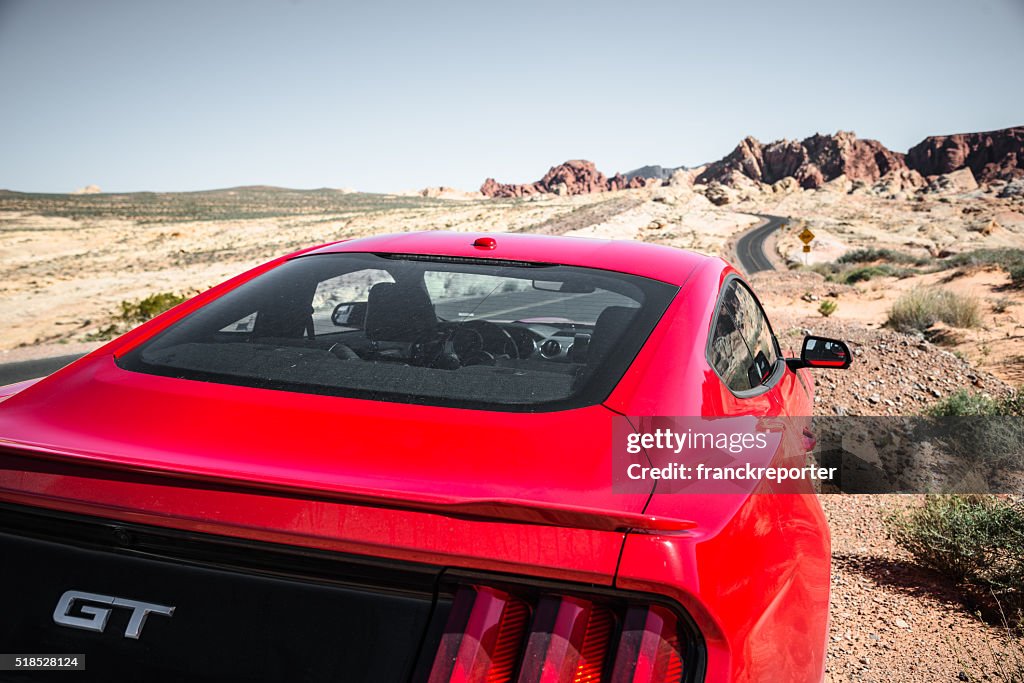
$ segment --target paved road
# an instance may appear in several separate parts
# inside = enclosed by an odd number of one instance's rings
[[[760,215],[766,222],[742,235],[737,241],[736,250],[740,266],[748,275],[758,272],[776,269],[764,253],[764,242],[769,235],[786,223],[788,219],[784,217]]]
[[[10,363],[0,365],[0,386],[44,376],[52,373],[79,358],[82,354],[71,355]]]

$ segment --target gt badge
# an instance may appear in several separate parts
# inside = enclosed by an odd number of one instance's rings
[[[148,614],[155,614],[172,617],[175,607],[117,597],[72,590],[68,590],[62,595],[53,613],[53,621],[61,626],[103,633],[113,608],[131,609],[132,613],[124,634],[124,638],[139,639]],[[83,603],[75,615],[71,614],[76,603]]]

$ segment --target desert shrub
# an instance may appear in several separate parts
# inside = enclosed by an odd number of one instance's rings
[[[939,319],[948,324],[962,328],[977,327],[981,325],[981,319],[979,303],[976,297],[958,294],[947,290],[940,290],[937,302]]]
[[[1016,303],[1008,297],[1000,297],[992,302],[992,308],[994,313],[1003,313]],[[1022,269],[1022,277],[1024,277],[1024,269]]]
[[[1024,263],[1012,267],[1009,270],[1012,285],[1019,288],[1024,286]]]
[[[827,281],[850,284],[884,276],[906,277],[914,274],[918,271],[904,267],[895,267],[888,264],[866,265],[848,265],[838,261],[814,264],[807,268],[824,276]]]
[[[847,284],[852,284],[857,282],[866,281],[876,277],[883,276],[891,274],[891,267],[884,266],[864,266],[855,268],[842,272],[837,279],[841,280]]]
[[[822,263],[816,263],[805,268],[815,272],[816,272],[824,276],[827,280],[831,280],[834,275],[841,269],[835,262],[824,262]],[[798,269],[805,269],[803,265],[798,264]]]
[[[979,393],[974,393],[964,389],[960,389],[932,406],[925,412],[932,417],[943,417],[989,416],[998,414],[997,402],[989,396]]]
[[[920,265],[927,265],[931,259],[917,257],[890,249],[882,248],[863,248],[850,251],[845,253],[837,259],[837,263],[846,264],[855,264],[870,263],[878,261],[885,261],[891,263]]]
[[[997,404],[997,414],[1021,417],[1024,417],[1024,387],[1019,387],[1013,394],[1006,398],[1000,399]]]
[[[980,249],[953,255],[939,262],[944,269],[976,265],[994,265],[1002,267],[1008,271],[1015,267],[1024,266],[1024,249],[1016,248],[997,248],[993,249]]]
[[[952,268],[976,265],[994,265],[1000,267],[1010,275],[1012,286],[1017,287],[1024,287],[1024,249],[1016,248],[999,248],[995,249],[981,249],[955,255],[943,260],[941,264],[941,268]]]
[[[994,399],[981,393],[972,392],[962,388],[932,406],[926,411],[927,415],[938,417],[1002,416],[1024,417],[1024,388],[1019,389],[1006,398]]]
[[[900,331],[925,331],[938,321],[934,303],[934,298],[928,294],[929,290],[915,288],[902,296],[894,303],[889,312],[886,325]]]
[[[1024,467],[1024,422],[1020,419],[1024,414],[1024,396],[1019,391],[1008,397],[995,399],[983,394],[960,389],[927,409],[924,414],[937,419],[926,430],[928,439],[934,438],[945,446],[958,461],[969,465],[973,471],[992,482],[1004,481],[1008,472],[1020,472]]]
[[[876,277],[896,275],[900,272],[890,266],[883,264],[882,265],[862,266],[844,270],[837,273],[834,279],[847,284],[870,280]]]
[[[121,320],[131,323],[142,323],[185,301],[189,296],[183,293],[159,292],[139,300],[129,301],[122,301],[120,305],[121,311],[120,316]]]
[[[833,313],[834,313],[838,306],[836,302],[829,299],[824,299],[820,304],[818,310],[821,315],[825,317],[829,317]]]
[[[84,341],[109,341],[122,333],[121,327],[116,324],[111,324],[84,335]]]
[[[887,325],[899,331],[925,331],[940,321],[953,326],[962,328],[979,326],[981,322],[980,306],[977,299],[969,295],[963,295],[943,289],[916,287],[897,299],[889,311]]]
[[[120,310],[112,323],[84,335],[84,341],[107,341],[124,333],[132,326],[145,322],[156,316],[185,301],[191,295],[183,293],[159,292],[141,299],[129,301],[125,300],[120,303]]]
[[[889,516],[887,522],[890,532],[897,543],[911,553],[918,563],[938,572],[964,587],[972,598],[982,601],[992,599],[1015,616],[1024,604],[1024,503],[989,495],[929,495],[923,506]]]

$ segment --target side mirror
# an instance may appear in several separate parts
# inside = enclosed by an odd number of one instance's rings
[[[334,309],[331,316],[331,321],[335,326],[362,329],[364,328],[368,302],[345,302],[337,305]]]
[[[799,359],[787,359],[787,365],[794,371],[802,367],[844,369],[849,367],[852,361],[852,355],[847,345],[843,341],[828,338],[809,335],[804,338],[801,349],[801,355]]]

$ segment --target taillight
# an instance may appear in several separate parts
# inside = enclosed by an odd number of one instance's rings
[[[540,600],[533,620],[518,679],[519,683],[558,683],[562,681],[600,681],[611,632],[612,615],[608,610],[584,599],[567,596],[547,596]]]
[[[662,606],[632,607],[627,613],[618,649],[611,683],[652,683],[666,681],[680,681],[684,672],[684,664],[679,645],[679,627],[675,615]]]
[[[464,587],[457,593],[449,619],[430,674],[429,683],[504,683],[512,680],[522,640],[529,620],[529,610],[525,603],[505,592],[487,587]]]
[[[546,593],[530,595],[528,591],[506,590],[476,585],[459,587],[430,674],[429,683],[675,683],[691,679],[696,663],[686,660],[694,651],[695,637],[670,608],[655,604],[634,604],[604,597]]]

